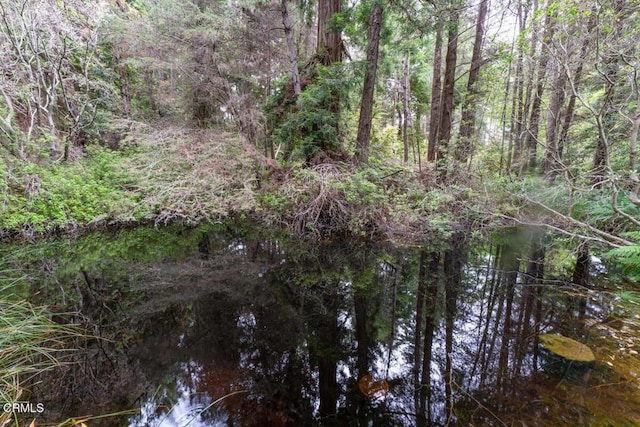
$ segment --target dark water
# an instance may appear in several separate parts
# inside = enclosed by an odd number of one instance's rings
[[[165,426],[373,426],[452,425],[603,426],[640,425],[640,392],[637,327],[640,309],[601,266],[591,266],[590,287],[572,285],[561,278],[571,276],[572,254],[551,238],[512,230],[485,237],[459,235],[411,249],[340,240],[313,244],[241,228],[210,226],[198,228],[139,228],[33,245],[15,245],[3,248],[4,269],[16,275],[34,302],[49,305],[59,312],[80,312],[59,317],[85,326],[98,338],[79,341],[67,364],[29,386],[29,400],[47,406],[37,424],[130,411],[124,414],[88,421],[88,425]],[[570,366],[548,356],[537,343],[539,333],[561,333],[593,348],[597,361],[593,366]]]

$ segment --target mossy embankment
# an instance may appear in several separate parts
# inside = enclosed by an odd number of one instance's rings
[[[134,123],[122,124],[117,149],[96,145],[87,147],[75,161],[20,164],[3,163],[1,173],[4,192],[0,214],[0,229],[3,236],[30,236],[122,224],[220,221],[239,214],[270,226],[283,227],[296,234],[323,237],[334,235],[349,235],[373,239],[388,239],[401,242],[419,241],[433,233],[444,235],[464,229],[472,229],[491,221],[494,201],[487,190],[475,184],[472,179],[458,180],[467,183],[447,186],[438,185],[429,166],[420,171],[416,167],[388,163],[363,167],[343,162],[320,163],[312,166],[299,164],[280,165],[265,157],[235,134],[214,130],[192,129],[165,125],[156,127]]]

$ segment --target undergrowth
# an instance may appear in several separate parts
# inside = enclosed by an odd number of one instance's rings
[[[132,201],[125,188],[132,182],[126,173],[119,170],[119,165],[122,161],[123,154],[98,147],[92,147],[87,152],[84,161],[43,165],[31,163],[19,167],[12,164],[5,165],[0,181],[5,190],[0,197],[0,229],[5,232],[10,231],[45,232],[63,228],[68,229],[102,218],[116,218],[131,209]]]
[[[153,219],[156,223],[168,223],[175,220],[193,222],[226,217],[234,213],[250,210],[253,206],[256,175],[253,161],[245,148],[243,141],[238,135],[218,130],[194,129],[169,126],[155,129],[149,128],[138,133],[136,142],[138,149],[137,153],[127,159],[125,163],[129,173],[136,183],[135,192],[138,198],[133,213],[133,217]]]
[[[238,212],[245,212],[253,209],[256,180],[255,159],[237,135],[216,130],[206,130],[167,125],[156,127],[133,122],[124,134],[117,151],[98,145],[87,146],[79,160],[59,163],[23,163],[0,159],[0,236],[13,234],[30,235],[48,233],[58,230],[71,230],[92,225],[146,221],[166,224],[172,221],[197,222],[210,219],[223,218]]]
[[[269,222],[279,224],[299,235],[312,235],[323,238],[335,235],[348,235],[366,238],[380,238],[403,242],[415,242],[427,236],[439,235],[445,237],[478,218],[471,208],[477,204],[475,191],[469,187],[450,187],[446,190],[436,185],[429,174],[417,174],[408,166],[384,166],[363,168],[337,163],[326,163],[307,168],[290,169],[281,179],[273,179],[263,187],[258,197],[263,218]]]

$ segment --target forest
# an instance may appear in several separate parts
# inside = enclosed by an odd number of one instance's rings
[[[33,235],[113,223],[215,220],[242,213],[268,224],[283,224],[300,234],[323,236],[342,233],[414,243],[433,233],[511,223],[542,224],[571,239],[604,248],[632,267],[640,266],[637,146],[640,112],[637,2],[511,1],[502,2],[426,1],[361,2],[347,5],[337,0],[312,2],[118,1],[24,1],[2,1],[2,97],[0,101],[0,180],[3,190],[0,228],[5,236]]]
[[[547,240],[562,248],[566,275],[583,286],[594,255],[615,267],[625,285],[640,285],[640,181],[638,151],[640,119],[640,1],[636,0],[183,0],[0,0],[0,244],[25,243],[111,229],[248,222],[264,229],[282,230],[291,238],[314,242],[384,242],[403,247],[421,247],[436,239],[486,236],[497,230],[527,228],[545,230]],[[86,284],[99,282],[83,271]]]

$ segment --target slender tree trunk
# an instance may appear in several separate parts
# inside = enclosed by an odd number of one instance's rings
[[[369,143],[372,125],[374,96],[378,57],[380,32],[383,10],[381,6],[375,5],[372,10],[370,19],[368,39],[367,56],[367,68],[364,80],[360,110],[360,113],[356,143],[356,157],[359,162],[367,163],[369,155]]]
[[[406,52],[404,57],[403,78],[403,117],[404,117],[402,129],[402,133],[404,152],[403,161],[405,165],[408,164],[409,158],[409,137],[408,132],[410,112],[409,107],[410,88],[409,85],[409,65],[410,57],[409,52]]]
[[[560,69],[556,69],[551,90],[552,91],[546,128],[546,151],[543,166],[543,171],[548,180],[553,181],[558,174],[561,163],[560,153],[558,147],[558,141],[557,132],[560,121],[561,111],[565,98],[566,93],[565,89],[567,77],[565,73]]]
[[[510,65],[505,83],[505,90],[503,100],[501,118],[502,123],[501,142],[500,155],[499,170],[499,174],[502,175],[504,170],[508,171],[510,167],[511,154],[513,149],[513,128],[511,128],[507,138],[506,126],[507,124],[507,115],[509,100],[509,96],[512,89],[511,84],[511,67]],[[505,156],[505,141],[509,141],[508,142]],[[512,96],[512,105],[515,101],[515,96]]]
[[[538,67],[538,74],[537,74],[535,95],[533,101],[524,145],[527,152],[527,157],[523,163],[523,170],[534,169],[537,163],[537,153],[538,137],[542,103],[542,98],[544,90],[547,67],[549,56],[549,50],[546,43],[550,43],[554,33],[554,26],[551,14],[547,14],[545,18],[545,23],[543,39]]]
[[[292,71],[292,79],[294,92],[297,98],[301,91],[301,86],[298,66],[297,61],[297,56],[293,40],[293,26],[288,13],[287,4],[287,0],[281,0],[281,9],[283,25],[287,44],[287,48]]]
[[[640,89],[638,86],[637,82],[634,84],[637,98],[636,101],[636,111],[631,119],[632,123],[632,129],[630,134],[629,143],[629,171],[635,171],[636,167],[637,151],[637,147],[640,125]]]
[[[443,39],[442,35],[443,31],[441,22],[437,26],[434,53],[432,88],[429,125],[427,161],[431,162],[436,161],[438,129],[440,121],[440,112],[442,77],[442,49]]]
[[[476,107],[477,107],[478,81],[481,67],[483,63],[482,54],[482,48],[485,30],[484,26],[488,10],[488,0],[482,0],[479,6],[476,27],[476,32],[470,68],[467,85],[467,93],[462,105],[461,121],[459,134],[458,149],[456,155],[458,161],[466,163],[471,153],[472,140],[475,135]]]
[[[524,155],[525,149],[525,141],[527,125],[527,120],[531,105],[531,98],[533,90],[533,84],[535,73],[535,62],[530,57],[529,66],[525,76],[525,43],[520,41],[518,55],[521,68],[519,89],[518,94],[518,109],[516,123],[516,138],[513,163],[519,165],[521,170],[526,159]],[[521,36],[527,31],[528,12],[528,8],[519,1],[518,10],[519,27]],[[538,45],[538,25],[533,18],[530,31],[531,33],[531,44],[528,49],[530,52],[536,52]],[[533,16],[535,16],[538,10],[538,0],[533,0]]]
[[[632,118],[632,129],[630,134],[629,147],[629,170],[631,171],[630,180],[632,184],[632,188],[629,194],[629,198],[635,205],[640,207],[640,199],[639,195],[640,191],[640,180],[636,171],[636,166],[637,148],[640,125],[640,89],[636,81],[634,84],[634,88],[637,96],[636,103],[636,109],[635,114]]]
[[[597,19],[597,14],[595,6],[591,8],[591,15],[587,25],[586,32],[583,36],[577,63],[573,76],[569,76],[569,67],[565,68],[564,72],[572,90],[570,92],[569,101],[564,113],[562,121],[562,126],[558,140],[558,149],[559,157],[562,158],[567,142],[568,133],[573,120],[578,91],[582,80],[583,69],[585,60],[588,54],[588,51],[591,40],[590,36],[596,25]]]
[[[452,9],[450,16],[448,34],[447,55],[446,53],[444,80],[442,90],[440,123],[438,129],[438,159],[437,163],[438,177],[441,180],[446,179],[448,164],[448,151],[451,134],[453,118],[455,85],[455,76],[457,61],[457,55],[459,23],[459,11],[456,9]]]
[[[611,130],[615,121],[613,102],[618,76],[617,67],[617,58],[611,58],[605,62],[606,71],[602,74],[605,82],[605,97],[596,120],[599,132],[596,148],[594,154],[591,175],[591,182],[593,186],[601,188],[607,172],[609,161],[609,142]]]
[[[517,41],[518,50],[516,63],[515,78],[513,93],[513,99],[511,111],[511,123],[510,148],[507,160],[507,170],[510,171],[513,164],[517,164],[520,160],[522,151],[522,135],[524,116],[524,47],[522,41]],[[525,28],[528,15],[521,2],[518,3],[518,33],[522,35]]]
[[[578,65],[577,66],[573,78],[572,90],[567,107],[564,114],[562,128],[558,140],[558,154],[560,158],[562,158],[567,141],[568,134],[574,115],[576,101],[577,97],[576,94],[580,85],[582,76],[584,61],[585,60],[589,43],[589,38],[585,37],[583,41],[580,53]]]

